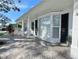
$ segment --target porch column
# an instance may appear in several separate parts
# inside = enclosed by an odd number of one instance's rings
[[[24,36],[24,20],[22,20],[22,27],[21,32],[22,30],[22,36]]]
[[[27,22],[27,37],[31,36],[30,35],[30,25],[31,27],[30,23],[30,19],[28,15]]]
[[[17,30],[16,34],[18,34],[18,30],[19,32],[18,27],[18,22],[16,25],[17,28],[15,29]]]
[[[73,13],[73,21],[72,34],[72,39],[71,52],[71,57],[73,57],[75,59],[79,58],[78,57],[78,1],[76,0],[77,1],[74,0],[74,4]]]
[[[35,19],[34,21],[34,32],[33,33],[35,37]]]

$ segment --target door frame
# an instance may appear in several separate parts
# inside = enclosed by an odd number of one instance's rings
[[[61,12],[61,17],[63,13],[64,14],[68,13],[69,14],[68,17],[68,37],[69,35],[69,30],[70,24],[69,26],[70,14],[72,13],[72,9],[67,9],[69,10],[65,10]],[[61,42],[61,37],[60,39],[60,44]]]

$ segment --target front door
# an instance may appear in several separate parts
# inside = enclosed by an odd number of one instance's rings
[[[69,14],[67,12],[66,14],[62,14],[61,17],[61,43],[66,43],[66,42],[68,38],[67,39],[68,35],[68,22]]]
[[[35,20],[35,26],[34,24],[35,28],[35,34],[37,37],[38,31],[38,20]]]

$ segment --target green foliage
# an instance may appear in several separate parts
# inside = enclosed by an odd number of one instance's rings
[[[5,12],[7,13],[8,12],[11,10],[17,11],[21,11],[20,10],[16,5],[14,0],[0,0],[0,12],[4,11]],[[17,0],[19,4],[21,2],[22,1],[18,0]]]
[[[4,33],[0,33],[0,36],[4,35]]]
[[[22,25],[18,24],[18,28],[22,28]]]

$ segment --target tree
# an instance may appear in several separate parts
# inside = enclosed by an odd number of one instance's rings
[[[14,32],[14,29],[13,24],[9,24],[9,27],[8,25],[7,30],[10,34]]]
[[[10,11],[10,10],[19,11],[21,10],[19,8],[15,6],[15,1],[13,0],[0,0],[0,12],[6,12],[6,13]],[[0,14],[0,22],[2,25],[2,27],[5,27],[6,24],[11,21],[10,19],[2,14]],[[15,0],[19,2],[18,3],[22,2],[20,1],[22,0]]]
[[[7,23],[9,23],[11,20],[7,17],[2,14],[0,14],[0,22],[2,25],[2,27],[5,27]]]
[[[15,6],[15,4],[14,0],[0,0],[0,12],[5,11],[3,12],[7,12],[11,10],[11,9],[15,11],[20,11],[20,9],[19,8]],[[22,1],[18,0],[19,3]]]

